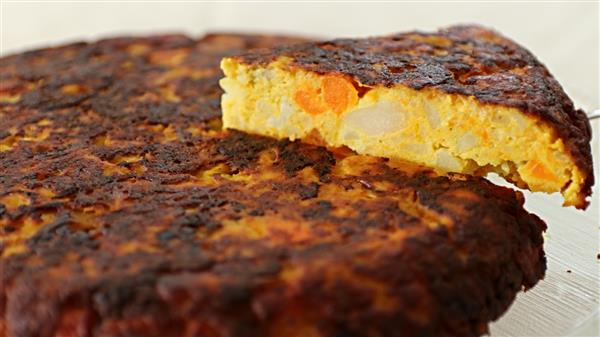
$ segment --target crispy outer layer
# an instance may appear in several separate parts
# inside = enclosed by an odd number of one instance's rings
[[[72,336],[191,336],[225,337],[264,336],[476,336],[505,311],[519,289],[532,287],[544,274],[545,260],[542,245],[543,221],[522,209],[522,195],[479,178],[456,175],[441,176],[418,166],[309,145],[220,130],[218,61],[223,55],[256,45],[266,46],[292,39],[228,35],[211,35],[197,41],[181,36],[115,39],[30,52],[0,59],[3,106],[0,111],[0,256],[0,335],[27,337]]]
[[[418,90],[427,88],[449,93],[475,97],[480,102],[516,108],[539,119],[551,127],[564,142],[568,151],[586,178],[581,190],[581,206],[587,205],[585,198],[591,194],[591,187],[594,183],[592,159],[590,146],[591,128],[584,111],[575,109],[573,103],[547,69],[525,48],[491,30],[477,26],[453,26],[433,33],[413,32],[373,38],[355,39],[340,39],[322,42],[310,42],[255,51],[237,57],[242,63],[265,65],[281,56],[290,58],[292,66],[322,74],[343,74],[354,79],[359,93],[364,92],[370,87],[403,85]]]

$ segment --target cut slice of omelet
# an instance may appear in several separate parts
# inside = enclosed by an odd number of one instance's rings
[[[265,49],[223,59],[221,65],[225,75],[220,83],[225,92],[222,98],[223,121],[224,127],[275,137],[323,142],[331,146],[347,146],[359,153],[408,160],[446,171],[483,175],[493,171],[520,187],[535,191],[562,192],[566,204],[585,209],[593,182],[592,163],[590,147],[591,131],[585,112],[576,109],[561,87],[544,66],[526,49],[490,30],[475,26],[456,26],[433,33],[414,32],[375,38],[355,39],[342,39]]]

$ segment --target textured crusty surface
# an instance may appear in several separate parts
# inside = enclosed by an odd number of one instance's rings
[[[289,66],[320,74],[339,74],[350,77],[355,83],[359,96],[375,86],[392,87],[400,85],[416,90],[433,89],[445,93],[473,97],[481,103],[516,108],[548,125],[564,143],[566,150],[582,173],[584,179],[580,186],[576,202],[568,202],[584,209],[588,203],[585,199],[591,194],[591,187],[594,183],[592,160],[590,147],[591,131],[590,125],[583,111],[575,109],[573,103],[547,69],[526,49],[493,31],[479,26],[454,26],[431,33],[413,32],[374,38],[354,39],[340,39],[322,42],[310,42],[288,46],[281,46],[243,54],[235,58],[244,64],[264,66],[283,57],[289,58]]]
[[[224,35],[212,35],[196,41],[180,36],[115,39],[30,52],[0,59],[1,88],[0,133],[0,270],[0,335],[16,337],[83,336],[191,336],[220,337],[267,336],[476,336],[485,332],[488,322],[502,315],[520,289],[531,287],[542,277],[546,266],[542,245],[543,221],[522,209],[523,195],[481,179],[457,175],[441,176],[423,167],[305,144],[221,131],[217,64],[221,56],[245,48],[284,42],[283,38]]]

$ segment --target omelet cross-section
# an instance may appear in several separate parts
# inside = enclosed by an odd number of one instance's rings
[[[446,171],[483,175],[493,171],[519,186],[533,191],[562,192],[565,204],[584,209],[594,181],[590,148],[591,130],[584,112],[576,109],[561,87],[548,71],[529,51],[491,30],[475,26],[455,26],[432,33],[413,32],[376,38],[346,39],[275,47],[224,59],[221,64],[226,77],[220,82],[225,91],[222,101],[224,127],[275,137],[316,141],[332,146],[347,146],[359,153],[408,160]]]

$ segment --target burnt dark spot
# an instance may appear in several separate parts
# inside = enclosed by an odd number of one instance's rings
[[[301,187],[299,193],[300,199],[303,200],[315,198],[318,196],[319,186],[321,186],[317,183],[313,182]]]
[[[239,212],[243,211],[246,207],[247,206],[242,203],[237,201],[230,201],[229,204],[235,212]]]
[[[307,167],[312,167],[320,178],[323,179],[330,173],[332,168],[336,162],[333,154],[324,147],[310,146],[305,146],[299,142],[292,142],[285,140],[278,145],[279,149],[279,159],[282,164],[285,171],[289,174],[293,174]]]
[[[60,198],[64,197],[69,196],[78,192],[79,188],[77,185],[67,185],[67,183],[58,186],[58,191],[57,189],[56,197]],[[73,184],[76,182],[70,182]]]
[[[273,145],[275,141],[266,137],[254,136],[244,133],[232,131],[226,137],[219,141],[217,148],[219,153],[227,157],[229,163],[234,169],[246,167],[255,161],[258,157],[259,153]]]
[[[205,158],[196,154],[193,149],[186,146],[180,143],[166,143],[168,144],[152,145],[149,146],[145,149],[153,156],[144,162],[147,167],[161,173],[170,173],[174,174],[183,173],[189,173],[200,169],[205,163]]]
[[[195,213],[193,214],[188,214],[176,219],[173,223],[174,226],[179,227],[187,227],[196,228],[202,226],[213,229],[219,225],[214,221],[213,221],[210,215],[206,213]]]
[[[55,233],[66,226],[67,226],[71,223],[71,219],[69,214],[62,214],[55,219],[52,223],[46,225],[40,230],[29,240],[30,244],[34,245],[38,242],[46,241],[50,241]]]
[[[249,213],[249,215],[254,216],[262,216],[266,213],[265,212],[264,210],[260,208],[258,208],[251,210]]]
[[[152,124],[159,124],[168,125],[172,120],[172,116],[178,113],[178,105],[171,103],[163,103],[159,104],[150,104],[147,108],[149,114],[147,118],[147,121]]]
[[[311,206],[302,213],[302,216],[306,219],[313,219],[315,220],[324,219],[328,217],[333,207],[332,203],[328,201],[324,200],[318,200],[315,204]]]
[[[59,201],[49,201],[51,202],[46,202],[41,204],[30,207],[32,211],[33,210],[43,211],[46,210],[54,210],[60,208],[63,204],[63,202]]]
[[[240,303],[247,302],[251,297],[251,293],[248,288],[241,284],[222,284],[219,290],[221,295],[222,303],[221,303],[225,308],[231,305],[235,305]]]
[[[13,232],[17,230],[17,227],[12,225],[6,225],[2,227],[3,232],[5,233],[9,233]]]
[[[141,313],[142,309],[147,312],[151,312],[153,308],[157,309],[163,304],[153,288],[153,283],[156,276],[151,273],[143,273],[138,275],[120,278],[118,283],[108,279],[98,285],[93,297],[94,305],[100,315],[108,317],[122,317],[127,314],[126,310],[135,310]]]
[[[259,276],[268,276],[273,275],[279,273],[282,269],[282,264],[276,260],[267,260],[252,268],[252,270],[253,274]]]
[[[168,230],[165,230],[158,233],[157,232],[156,238],[162,243],[166,243],[171,240],[176,238],[177,236],[172,231]]]

